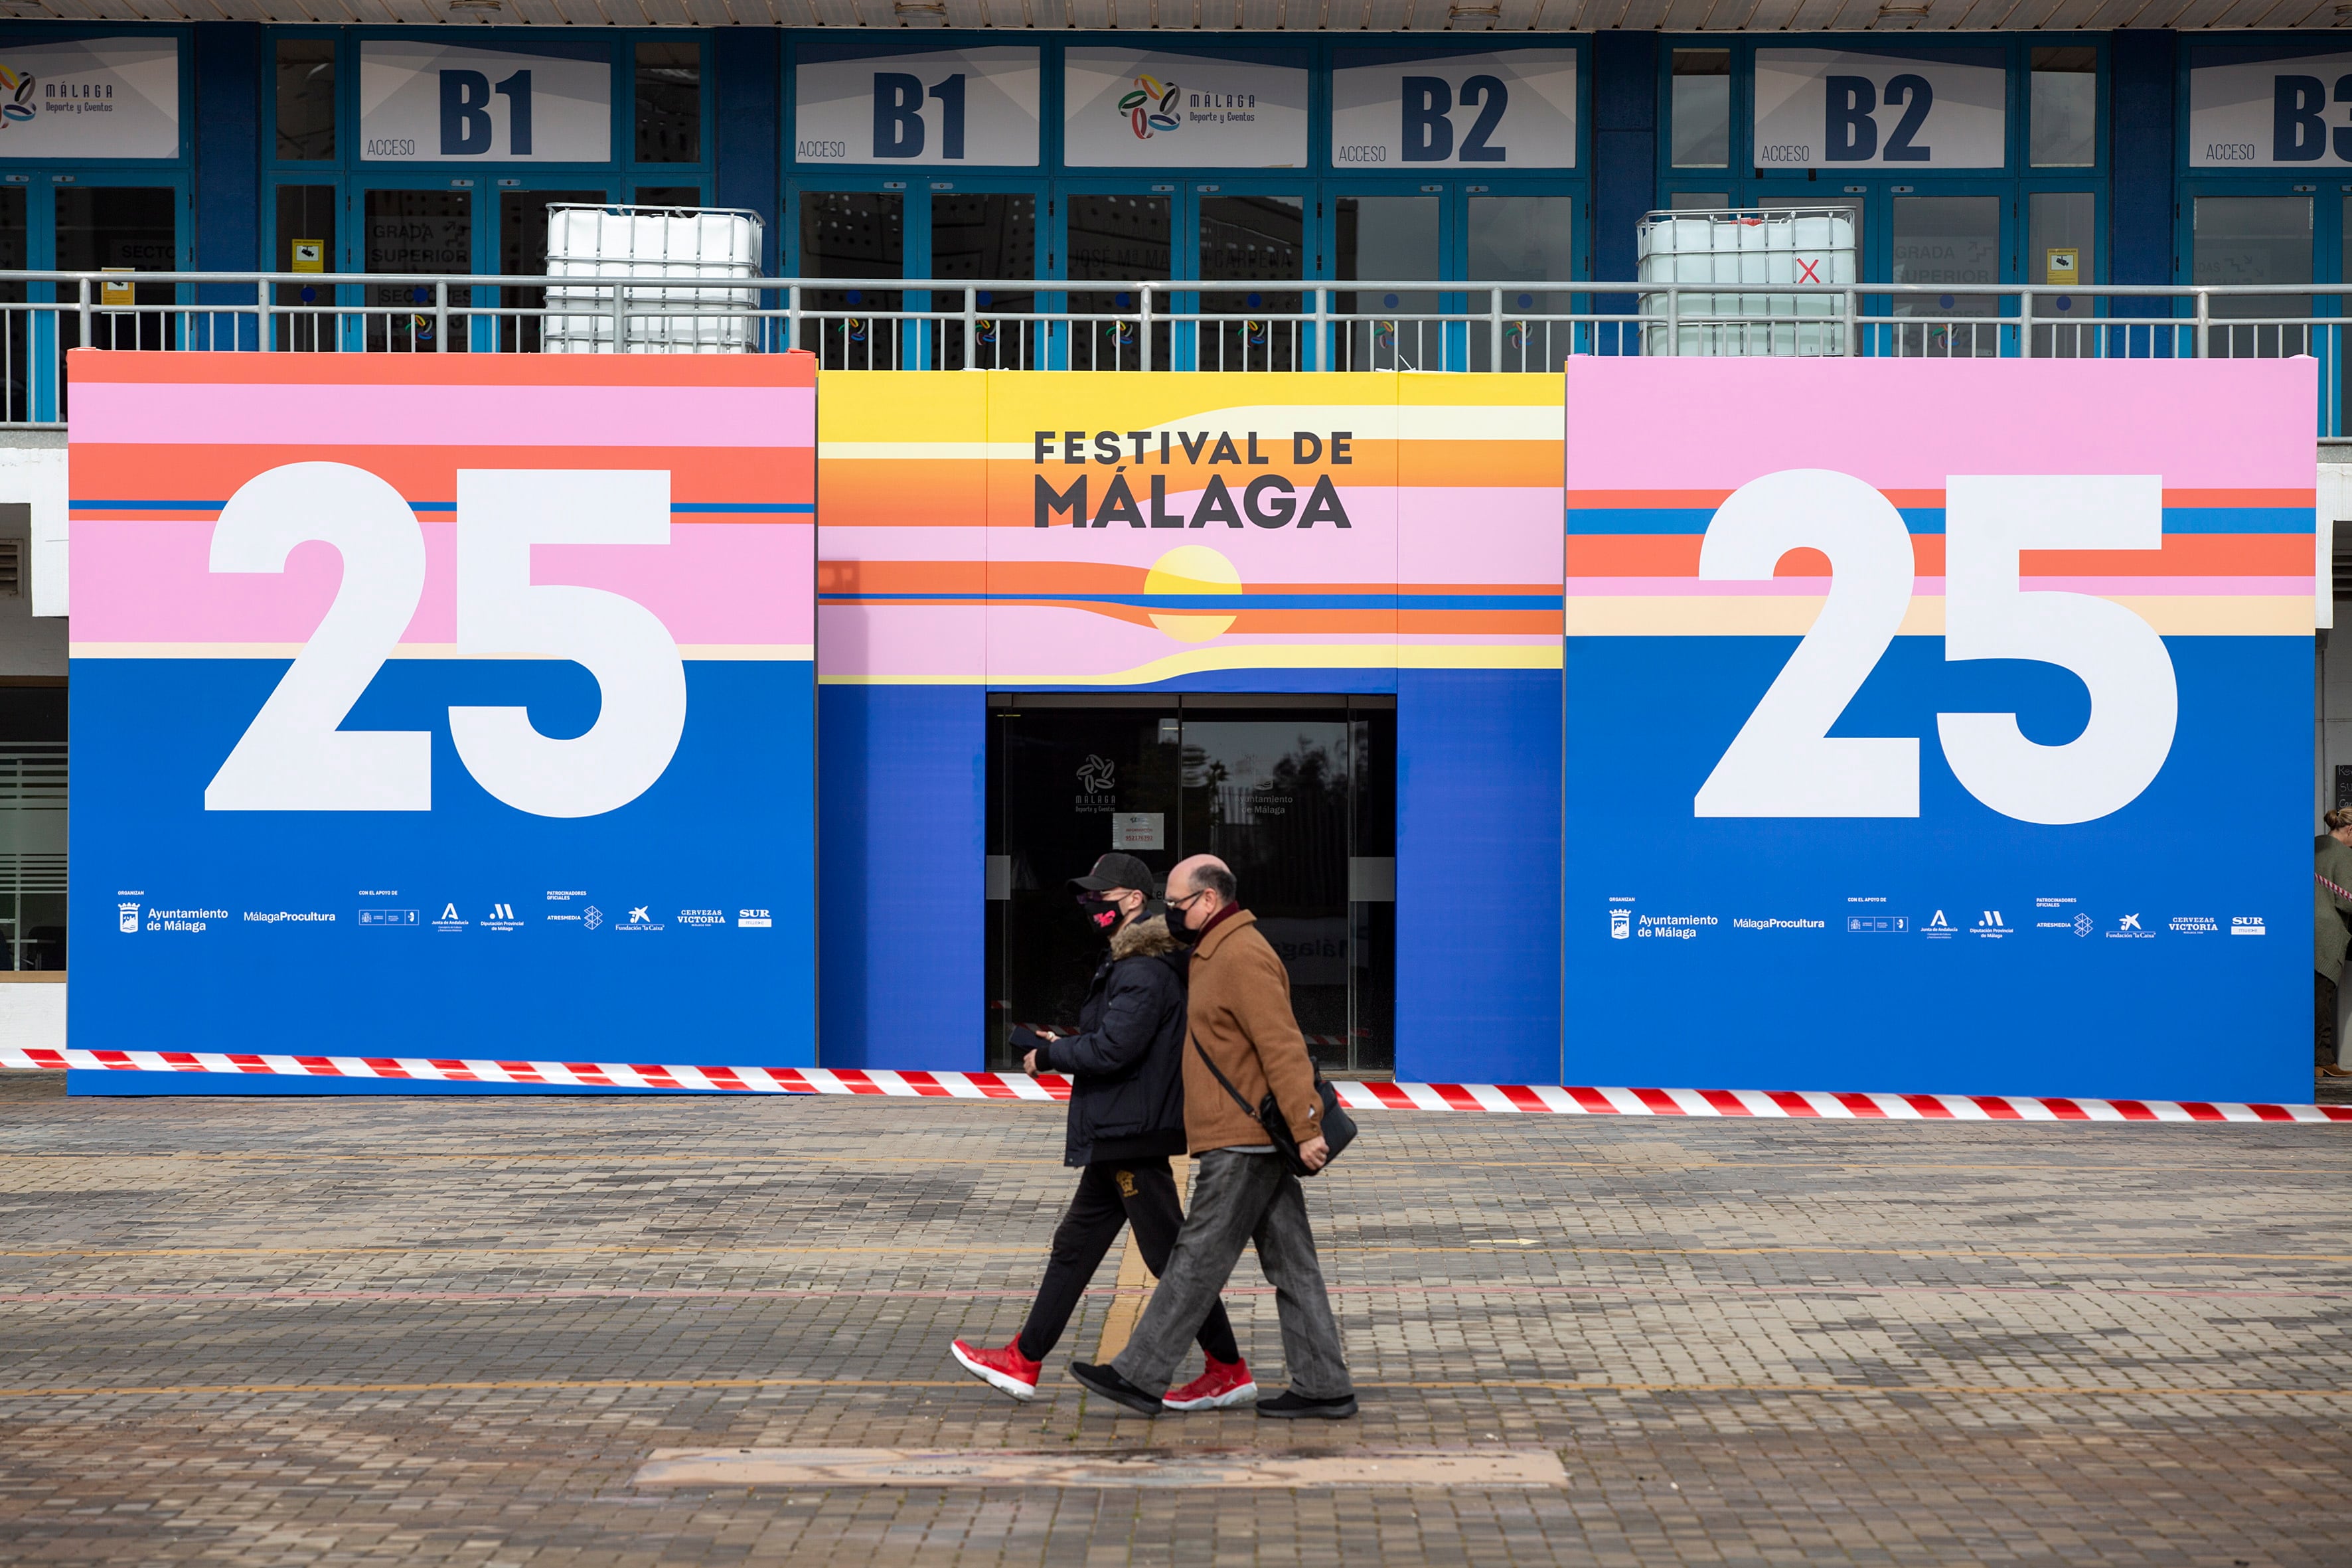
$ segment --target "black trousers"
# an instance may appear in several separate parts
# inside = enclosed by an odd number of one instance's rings
[[[1156,1279],[1165,1267],[1184,1219],[1169,1160],[1164,1157],[1090,1164],[1083,1169],[1077,1190],[1055,1235],[1044,1279],[1017,1343],[1023,1355],[1042,1361],[1056,1344],[1080,1297],[1123,1226],[1131,1223],[1140,1253]],[[1206,1354],[1226,1363],[1241,1359],[1228,1316],[1220,1301],[1213,1305],[1196,1337]]]

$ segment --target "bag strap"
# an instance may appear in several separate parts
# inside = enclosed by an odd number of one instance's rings
[[[1262,1121],[1200,1044],[1196,1036],[1189,1036],[1190,1042],[1201,1058],[1228,1094],[1251,1120],[1263,1125]]]

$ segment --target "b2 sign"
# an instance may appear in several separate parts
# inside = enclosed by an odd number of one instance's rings
[[[1574,168],[1576,162],[1577,50],[1540,49],[1505,54],[1441,56],[1361,66],[1340,64],[1333,75],[1333,160],[1349,165]]]
[[[813,1047],[814,385],[806,355],[718,358],[390,356],[294,363],[278,356],[222,356],[213,364],[129,353],[75,361],[77,745],[88,767],[74,801],[74,898],[89,941],[68,1027],[79,1048],[630,1061],[671,1040],[713,1064],[807,1065]]]
[[[2297,856],[2308,828],[2314,460],[2300,433],[2315,388],[2310,362],[1972,362],[1939,377],[1926,361],[1571,362],[1568,378],[1568,650],[1569,992],[1591,1003],[1569,1037],[1570,1081],[1658,1082],[1675,1067],[1713,1086],[2248,1101],[2305,1094],[2302,971],[2310,906]],[[1699,984],[1733,1002],[1736,1020],[1693,1069],[1686,1026],[1656,1000]],[[1702,452],[1676,437],[1675,409],[1722,408],[1738,434]],[[2050,426],[2053,406],[2096,410],[2089,421]]]
[[[1932,169],[2000,167],[2005,163],[2006,75],[1997,51],[1968,50],[1906,55],[1761,47],[1755,52],[1754,162],[1759,168],[1856,168]]]
[[[886,163],[1028,167],[1038,163],[1040,51],[1033,47],[999,47],[827,58],[814,46],[806,46],[796,68],[795,159],[802,163]]]
[[[2194,167],[2294,167],[2352,165],[2352,54],[2308,55],[2193,68],[2190,72],[2189,161]]]
[[[485,50],[390,39],[362,41],[360,153],[363,162],[438,162],[476,159],[526,163],[602,163],[611,159],[612,68],[610,60]]]

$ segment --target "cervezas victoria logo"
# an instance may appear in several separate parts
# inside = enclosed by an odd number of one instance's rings
[[[1118,109],[1128,115],[1133,133],[1138,140],[1150,140],[1155,132],[1178,130],[1181,123],[1175,111],[1180,101],[1180,87],[1172,81],[1163,84],[1149,74],[1138,74],[1130,89],[1118,100]]]
[[[9,95],[7,101],[0,104],[0,130],[11,123],[28,121],[37,116],[30,101],[36,90],[36,78],[33,73],[0,64],[0,90],[5,90]]]

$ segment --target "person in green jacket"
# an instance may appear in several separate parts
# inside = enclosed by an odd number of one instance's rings
[[[2320,1073],[2329,1077],[2352,1077],[2352,1069],[2344,1066],[2348,1014],[2352,1014],[2352,987],[2343,971],[2347,948],[2352,942],[2352,808],[2339,807],[2325,815],[2326,832],[2315,840],[2315,910],[2317,1016],[2332,1018],[2332,1040],[2315,1046]]]

